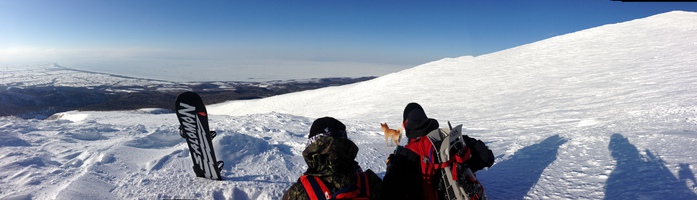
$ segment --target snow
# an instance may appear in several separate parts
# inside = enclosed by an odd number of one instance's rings
[[[73,111],[57,114],[54,120],[21,119],[13,117],[0,117],[0,150],[0,199],[153,199],[176,198],[219,199],[279,199],[284,191],[301,175],[306,166],[301,156],[312,120],[323,116],[333,116],[346,123],[350,138],[361,148],[357,160],[364,169],[371,169],[384,176],[385,160],[395,147],[386,147],[379,123],[386,122],[394,127],[400,123],[403,106],[410,102],[420,102],[430,117],[438,119],[442,126],[464,124],[464,133],[486,142],[496,156],[495,166],[477,173],[491,199],[697,199],[697,102],[697,13],[676,11],[636,20],[597,27],[477,57],[446,58],[355,84],[331,87],[276,96],[257,100],[232,101],[208,106],[210,126],[219,133],[214,140],[216,155],[226,163],[222,175],[225,181],[215,181],[194,177],[186,143],[178,134],[176,116],[167,110],[149,109],[116,112]],[[26,79],[17,79],[10,83],[3,78],[3,84],[21,86]]]

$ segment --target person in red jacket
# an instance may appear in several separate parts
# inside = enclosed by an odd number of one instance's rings
[[[439,131],[439,124],[437,120],[427,117],[422,107],[416,103],[409,103],[405,108],[403,114],[403,127],[409,143],[404,147],[398,146],[394,153],[389,156],[385,175],[383,179],[383,195],[384,199],[412,199],[416,200],[433,199],[443,199],[445,192],[438,189],[438,177],[428,177],[423,173],[429,170],[424,168],[423,163],[429,162],[428,157],[431,144],[429,140],[425,136],[434,131]],[[470,169],[473,172],[493,165],[494,159],[493,154],[484,143],[479,140],[474,139],[467,136],[463,136],[464,141],[471,152],[471,156],[465,163]]]

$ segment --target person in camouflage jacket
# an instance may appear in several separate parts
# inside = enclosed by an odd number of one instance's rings
[[[348,139],[345,129],[345,125],[336,119],[329,117],[323,117],[314,121],[311,127],[309,136],[308,145],[302,154],[308,167],[304,174],[319,177],[324,183],[330,191],[335,192],[340,189],[347,187],[356,185],[357,178],[356,173],[363,171],[355,159],[359,150],[355,143]],[[283,195],[283,200],[309,200],[310,198],[302,183],[298,179]],[[369,188],[370,199],[381,199],[382,181],[372,170],[368,169],[366,173],[369,183]]]

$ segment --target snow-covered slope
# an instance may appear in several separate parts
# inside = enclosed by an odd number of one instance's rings
[[[674,12],[618,24],[608,25],[569,34],[479,57],[448,58],[387,75],[363,83],[278,96],[259,100],[237,101],[214,106],[211,112],[229,115],[243,115],[251,113],[279,112],[312,117],[319,117],[330,114],[342,118],[361,118],[376,116],[387,119],[394,119],[402,113],[396,112],[411,101],[421,102],[426,108],[447,106],[446,112],[436,112],[434,116],[465,120],[491,115],[506,115],[522,111],[526,113],[539,112],[528,108],[548,107],[547,104],[564,103],[559,107],[597,106],[602,107],[626,102],[622,100],[644,95],[644,92],[658,92],[670,90],[683,95],[696,95],[685,91],[693,88],[697,82],[691,72],[696,72],[697,60],[694,56],[697,49],[697,25],[693,22],[697,18],[693,12]],[[629,87],[636,86],[642,91],[632,92]],[[670,102],[662,99],[653,102]],[[664,95],[660,98],[671,98]]]
[[[219,132],[214,142],[218,157],[225,161],[224,182],[194,178],[185,142],[178,136],[175,115],[158,109],[115,112],[63,112],[54,120],[25,120],[14,118],[0,118],[0,150],[0,199],[151,199],[174,198],[223,199],[278,199],[306,168],[300,154],[304,147],[307,131],[313,119],[323,116],[337,117],[348,125],[350,136],[361,149],[358,160],[362,167],[372,169],[382,176],[385,171],[384,160],[394,147],[386,147],[378,124],[384,121],[396,127],[401,120],[402,109],[408,102],[418,102],[423,105],[428,115],[441,121],[464,125],[466,134],[485,141],[497,156],[496,165],[477,174],[492,199],[697,199],[697,93],[697,16],[695,12],[670,12],[647,18],[585,30],[478,57],[447,58],[356,84],[300,92],[257,100],[235,101],[209,106],[211,127]]]

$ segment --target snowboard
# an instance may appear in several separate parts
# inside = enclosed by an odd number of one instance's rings
[[[212,139],[216,136],[215,132],[209,130],[208,118],[205,106],[201,98],[197,93],[188,91],[183,93],[178,96],[175,102],[175,109],[176,115],[180,124],[180,135],[187,141],[193,163],[193,170],[197,177],[203,177],[214,180],[222,180],[220,173],[223,166],[223,161],[217,161],[212,143]]]

